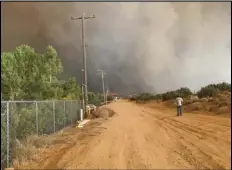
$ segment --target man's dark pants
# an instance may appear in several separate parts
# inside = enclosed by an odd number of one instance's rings
[[[177,116],[182,116],[182,106],[177,106]]]

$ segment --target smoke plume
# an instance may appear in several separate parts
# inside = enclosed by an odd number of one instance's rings
[[[97,72],[98,68],[106,70],[106,83],[111,91],[123,93],[144,92],[162,92],[176,89],[180,87],[188,87],[193,90],[197,90],[202,86],[223,81],[231,82],[231,14],[231,7],[229,2],[214,2],[210,3],[190,2],[177,2],[173,3],[163,2],[121,2],[11,2],[3,2],[1,8],[1,17],[2,51],[9,51],[22,44],[27,44],[33,47],[38,51],[44,50],[47,45],[51,45],[56,49],[64,64],[65,77],[76,76],[80,81],[82,56],[81,43],[81,20],[70,20],[71,16],[76,17],[80,17],[84,11],[87,17],[95,13],[96,19],[85,20],[87,48],[88,84],[90,90],[97,91],[101,91],[101,79]]]

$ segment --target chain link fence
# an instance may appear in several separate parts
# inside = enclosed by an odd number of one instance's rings
[[[12,156],[17,141],[22,140],[29,136],[34,135],[41,135],[54,133],[59,130],[74,123],[78,120],[80,120],[81,101],[68,100],[62,101],[58,101],[1,101],[1,169],[9,167],[12,162]]]

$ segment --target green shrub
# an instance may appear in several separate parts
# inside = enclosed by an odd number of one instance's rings
[[[110,95],[108,96],[107,97],[107,101],[109,101],[109,102],[114,100],[114,97]]]
[[[197,93],[198,97],[202,98],[205,97],[215,97],[216,95],[220,90],[214,87],[210,86],[208,87],[204,87]]]
[[[188,97],[188,96],[193,94],[189,88],[185,87],[178,89],[174,91],[170,91],[162,94],[162,98],[164,101],[174,99],[178,97],[179,96],[183,97],[181,98],[187,97]]]
[[[205,97],[214,97],[220,92],[225,91],[229,91],[230,93],[231,89],[231,84],[230,84],[223,82],[224,83],[215,84],[211,84],[204,87],[200,89],[201,90],[197,92],[198,97],[202,98]]]
[[[100,106],[101,104],[104,100],[104,98],[102,94],[98,93],[88,92],[88,102],[89,104],[93,104],[97,106]]]
[[[183,98],[185,98],[193,94],[190,89],[186,87],[183,87],[174,91],[169,91],[165,93],[159,94],[154,95],[149,93],[142,93],[138,95],[134,96],[131,96],[130,99],[132,101],[143,101],[156,100],[160,100],[162,99],[164,101],[171,100],[176,98],[179,96]],[[224,91],[231,91],[231,84],[230,84],[223,82],[224,83],[215,84],[211,84],[202,88],[201,89],[199,92],[197,92],[198,97],[202,98],[207,97],[212,97],[216,96],[219,92]]]

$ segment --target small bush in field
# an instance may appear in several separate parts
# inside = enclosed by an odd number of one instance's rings
[[[192,95],[192,93],[189,88],[184,87],[174,91],[170,91],[162,94],[154,94],[146,93],[142,93],[136,96],[131,97],[130,100],[133,101],[141,101],[158,100],[162,100],[164,101],[174,99],[179,96],[184,97],[188,97],[186,96]]]
[[[138,95],[134,96],[131,96],[130,99],[132,101],[144,101],[157,100],[161,100],[165,101],[174,99],[181,95],[182,98],[186,98],[192,95],[194,95],[193,94],[190,89],[186,87],[182,87],[182,88],[172,91],[169,91],[165,93],[160,94],[142,93]],[[230,93],[231,89],[231,84],[230,84],[223,82],[224,83],[215,84],[211,84],[201,88],[197,93],[197,97],[202,98],[207,98],[207,100],[208,102],[208,99],[213,100],[212,97],[215,97],[218,93],[223,91],[223,92],[227,93],[226,92]],[[191,104],[191,101],[187,101],[187,103]]]

